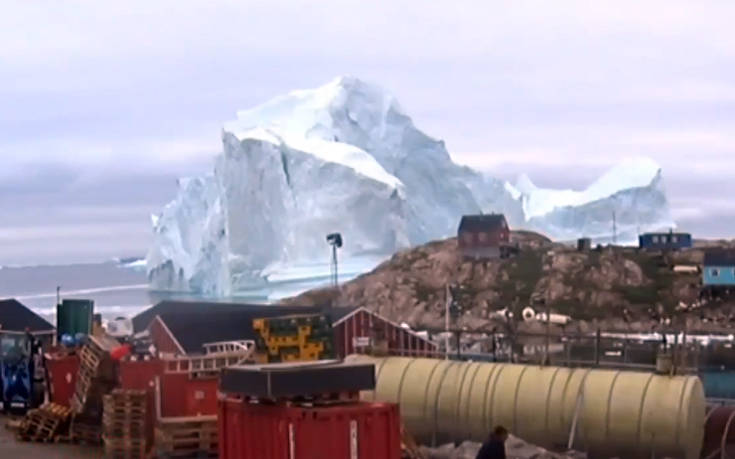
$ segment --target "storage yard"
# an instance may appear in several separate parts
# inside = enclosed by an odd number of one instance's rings
[[[735,451],[735,404],[711,394],[722,395],[732,383],[704,384],[687,358],[691,336],[663,347],[616,340],[615,336],[594,336],[594,357],[585,361],[570,358],[578,351],[565,341],[561,352],[543,344],[544,359],[525,361],[497,346],[492,353],[463,354],[459,348],[441,348],[453,342],[414,331],[362,308],[304,308],[252,305],[163,302],[133,318],[101,327],[88,303],[77,309],[66,304],[58,338],[42,345],[43,360],[28,358],[28,363],[39,362],[46,378],[28,384],[44,386],[45,401],[24,400],[20,390],[11,401],[24,407],[25,414],[6,419],[2,448],[21,457],[99,457],[122,458],[217,457],[229,459],[341,458],[384,459],[472,458],[495,424],[504,426],[514,435],[507,443],[508,458],[621,457],[724,458]],[[651,365],[609,359],[620,342],[627,360],[654,360]]]

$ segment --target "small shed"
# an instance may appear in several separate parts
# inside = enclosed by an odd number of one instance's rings
[[[582,237],[584,238],[579,238],[577,241],[577,250],[581,252],[587,252],[591,250],[592,244],[591,239],[586,237]]]
[[[458,229],[458,247],[463,257],[479,259],[486,258],[499,258],[508,256],[510,241],[510,229],[503,214],[480,214],[478,215],[466,215],[462,217]]]
[[[705,252],[703,274],[703,286],[713,288],[731,288],[735,287],[735,250],[731,249],[713,249]]]
[[[641,249],[660,250],[674,250],[692,247],[692,237],[690,233],[675,233],[672,231],[667,232],[658,232],[646,233],[639,235],[639,246]]]

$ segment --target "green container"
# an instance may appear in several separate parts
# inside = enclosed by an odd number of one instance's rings
[[[73,337],[78,333],[82,333],[88,336],[92,331],[92,327],[94,304],[94,300],[76,299],[64,299],[61,304],[57,305],[57,332],[59,339],[63,334],[68,334]]]

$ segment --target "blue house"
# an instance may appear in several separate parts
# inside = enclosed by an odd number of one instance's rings
[[[723,288],[735,287],[735,250],[718,249],[705,252],[703,274],[703,285],[706,287],[725,287]]]
[[[690,233],[675,233],[670,231],[666,232],[646,233],[639,235],[639,247],[643,249],[660,250],[673,250],[692,247],[692,238]]]

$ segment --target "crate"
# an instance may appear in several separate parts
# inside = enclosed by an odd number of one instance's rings
[[[216,456],[218,452],[218,428],[216,419],[194,420],[189,418],[185,421],[176,421],[168,420],[159,422],[155,430],[155,441],[156,451],[159,457],[184,457],[189,456],[206,457],[211,455]]]

